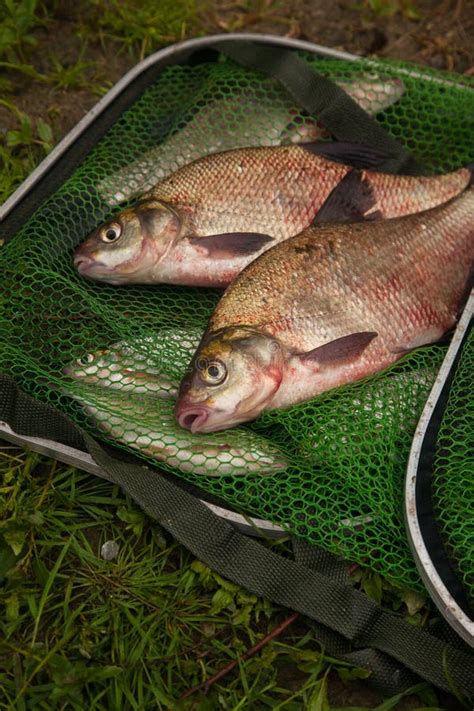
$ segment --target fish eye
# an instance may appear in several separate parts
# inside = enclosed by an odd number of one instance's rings
[[[86,366],[91,364],[94,360],[94,355],[92,354],[88,354],[86,355],[81,357],[77,359],[77,364],[81,366]]]
[[[203,380],[210,385],[219,385],[224,381],[227,375],[227,367],[220,361],[212,361],[210,362],[205,359],[200,359],[197,365]]]
[[[100,231],[100,238],[103,242],[108,243],[112,243],[117,241],[120,237],[122,233],[122,227],[119,223],[115,222],[103,227]]]

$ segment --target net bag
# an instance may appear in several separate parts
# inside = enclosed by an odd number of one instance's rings
[[[17,433],[60,440],[89,450],[104,467],[106,460],[97,442],[115,446],[113,471],[141,471],[165,486],[177,481],[181,497],[195,490],[242,513],[273,522],[301,541],[378,571],[397,586],[423,589],[403,526],[403,484],[413,432],[448,346],[440,344],[416,350],[386,372],[284,411],[269,412],[254,422],[227,432],[199,437],[178,429],[173,417],[173,399],[180,380],[219,296],[216,290],[164,286],[119,288],[82,279],[72,267],[72,251],[85,236],[160,178],[205,153],[252,145],[275,145],[315,139],[357,140],[357,130],[387,148],[398,147],[383,169],[408,172],[442,173],[468,164],[474,154],[474,79],[418,68],[398,62],[343,59],[308,51],[285,52],[302,72],[276,70],[275,55],[260,52],[261,71],[252,67],[252,49],[227,39],[216,48],[216,39],[185,43],[180,50],[164,51],[156,63],[149,58],[140,72],[113,93],[105,108],[84,131],[67,141],[60,157],[34,178],[36,185],[5,205],[0,256],[3,296],[0,349],[3,419]],[[351,95],[350,107],[363,123],[345,121],[335,99]],[[23,393],[28,397],[28,415],[11,403]],[[194,528],[211,524],[194,509]],[[286,42],[267,38],[262,44],[266,51]],[[148,511],[145,482],[143,492],[133,494]],[[464,580],[467,595],[474,595],[472,576]],[[130,464],[130,452],[151,468]],[[319,92],[306,81],[319,76]],[[318,121],[318,108],[329,108],[323,121]],[[462,554],[472,560],[472,548],[463,550]],[[375,117],[367,124],[364,111]],[[139,474],[132,486],[141,487]],[[83,434],[74,434],[73,422]],[[252,588],[251,580],[238,579]]]

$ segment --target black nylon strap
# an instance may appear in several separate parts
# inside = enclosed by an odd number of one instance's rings
[[[359,648],[371,647],[390,656],[400,664],[400,673],[405,666],[431,683],[447,691],[450,687],[445,668],[459,690],[468,695],[472,692],[472,680],[474,676],[474,657],[391,614],[384,611],[373,601],[347,584],[335,581],[299,563],[277,555],[258,542],[239,533],[228,523],[218,517],[196,498],[173,483],[170,478],[143,466],[124,463],[111,457],[88,435],[58,411],[51,420],[51,407],[35,401],[24,393],[7,376],[0,376],[0,419],[6,420],[16,433],[31,436],[44,436],[45,422],[49,422],[48,437],[67,443],[82,438],[92,456],[103,471],[103,477],[121,486],[150,516],[154,518],[195,555],[223,576],[272,601],[295,610],[328,627]]]
[[[385,653],[368,647],[353,649],[350,641],[326,626],[317,623],[307,617],[307,621],[315,631],[315,637],[327,653],[355,666],[366,668],[371,672],[370,679],[370,684],[386,695],[392,696],[407,688],[414,686],[418,680],[415,674]],[[348,563],[339,557],[312,545],[301,539],[293,538],[294,555],[297,562],[308,567],[341,584],[349,585]]]
[[[376,168],[383,172],[418,175],[423,171],[410,155],[407,149],[390,136],[380,124],[363,110],[347,93],[331,80],[321,75],[296,55],[294,51],[255,42],[233,40],[232,42],[221,41],[214,43],[214,47],[244,67],[262,72],[267,75],[278,80],[301,107],[311,114],[336,138],[341,141],[365,145],[390,156]]]

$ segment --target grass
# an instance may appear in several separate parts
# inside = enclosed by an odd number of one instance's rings
[[[241,661],[233,672],[211,687],[206,696],[202,692],[180,702],[179,697],[193,686],[198,685],[258,641],[289,614],[225,580],[198,561],[145,516],[119,489],[108,483],[34,453],[3,446],[0,461],[2,501],[0,511],[0,603],[2,607],[0,653],[0,709],[162,709],[191,708],[214,709],[328,709],[328,687],[338,678],[351,685],[368,676],[366,670],[355,668],[324,654],[310,629],[299,621],[288,628],[284,636],[269,642],[257,656]],[[426,684],[416,689],[421,706],[438,707],[437,697]],[[103,542],[113,540],[119,545],[118,556],[105,561],[100,552]],[[380,709],[397,708],[385,699]],[[273,544],[278,551],[284,543]]]
[[[221,578],[196,559],[144,515],[116,486],[33,453],[4,444],[0,450],[0,709],[137,710],[150,709],[273,709],[321,711],[370,707],[384,711],[397,708],[441,708],[436,692],[426,684],[387,700],[366,688],[367,670],[352,667],[325,654],[309,626],[300,619],[247,660],[243,654],[287,618],[289,613]],[[101,76],[95,59],[90,59],[89,42],[99,43],[107,57],[116,52],[126,56],[129,67],[154,48],[202,31],[194,0],[92,1],[80,4],[71,19],[80,49],[74,61],[51,48],[45,61],[42,55],[41,32],[45,29],[54,36],[60,18],[60,2],[0,0],[0,64],[7,72],[0,82],[2,115],[7,126],[0,150],[0,199],[5,199],[49,151],[62,132],[54,126],[64,92],[88,93],[90,101],[109,86],[107,71]],[[416,624],[425,624],[430,611],[422,598],[391,588],[376,575],[359,569],[354,576],[355,583],[391,609],[404,610]],[[17,96],[33,82],[47,90],[52,109],[44,115],[34,115],[18,106]],[[211,677],[234,659],[238,667],[211,687],[180,701],[182,694]],[[105,541],[115,541],[119,547],[117,558],[105,561],[100,552]],[[260,16],[270,11],[270,3],[261,1],[255,10]],[[285,541],[271,544],[279,550],[286,546]],[[375,13],[380,4],[368,3]]]
[[[416,7],[416,4],[410,0],[363,0],[362,4],[357,7],[368,11],[378,17],[392,16],[397,13],[400,13],[410,20],[420,20],[420,14]]]
[[[64,13],[60,3],[35,0],[0,0],[0,89],[0,95],[4,97],[0,104],[10,116],[5,120],[9,127],[0,146],[0,201],[5,200],[47,154],[51,148],[55,122],[59,123],[57,113],[64,91],[86,92],[93,97],[104,93],[112,86],[106,69],[98,71],[97,62],[88,58],[90,41],[98,43],[109,57],[117,53],[126,55],[127,59],[122,63],[125,71],[146,55],[162,46],[199,33],[200,27],[197,18],[197,6],[195,0],[128,0],[80,0],[70,11],[68,18],[73,27],[72,38],[78,41],[80,48],[75,59],[63,58],[47,39],[65,28],[58,25]],[[47,121],[45,116],[37,119],[14,105],[15,97],[19,87],[23,88],[29,81],[31,86],[44,87],[48,92],[52,121]]]
[[[81,34],[89,38],[93,24],[96,28],[96,35],[102,42],[106,39],[110,39],[116,42],[121,50],[126,49],[138,54],[138,58],[141,59],[155,49],[161,46],[183,39],[191,33],[193,29],[197,29],[196,20],[197,5],[195,0],[162,0],[158,3],[154,0],[147,0],[122,2],[122,0],[93,0],[89,4],[89,15],[81,30]]]

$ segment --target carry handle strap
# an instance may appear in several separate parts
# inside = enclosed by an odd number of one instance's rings
[[[19,435],[53,438],[71,446],[81,440],[102,471],[102,477],[118,485],[133,498],[146,513],[156,520],[197,557],[218,573],[258,595],[303,614],[337,632],[357,647],[372,647],[389,655],[424,679],[446,691],[450,691],[450,678],[459,690],[469,696],[474,675],[474,657],[442,641],[425,630],[409,624],[403,619],[385,611],[372,600],[348,584],[331,579],[310,568],[276,554],[257,541],[241,534],[230,524],[217,516],[194,496],[173,483],[172,478],[142,465],[124,463],[108,455],[102,447],[68,418],[50,406],[35,400],[21,391],[11,378],[0,374],[0,417]]]
[[[380,163],[377,169],[383,172],[417,175],[423,172],[406,148],[388,134],[386,130],[354,101],[348,94],[333,81],[320,74],[311,67],[292,50],[257,42],[231,40],[214,42],[213,47],[239,64],[249,69],[259,71],[279,81],[286,89],[299,106],[312,115],[339,141],[362,144],[388,156],[386,160]]]

